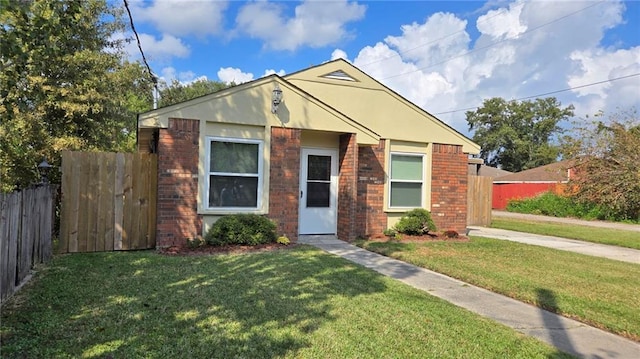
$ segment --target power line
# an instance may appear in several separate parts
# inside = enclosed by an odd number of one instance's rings
[[[131,27],[137,41],[137,45],[141,54],[143,62],[145,65],[150,76],[155,90],[158,91],[157,84],[157,79],[150,67],[148,63],[145,55],[143,51],[139,36],[136,30],[133,19],[127,0],[123,0],[125,8],[126,8],[130,22]]]
[[[551,21],[538,26],[527,30],[522,33],[512,36],[482,47],[473,49],[466,52],[449,58],[444,60],[437,63],[430,64],[430,65],[406,72],[386,77],[381,79],[382,80],[398,77],[421,71],[428,68],[443,64],[457,58],[465,56],[469,54],[495,46],[499,44],[515,38],[519,36],[527,34],[554,23],[598,5],[599,5],[605,1],[601,1],[576,11],[555,19]]]
[[[523,97],[512,100],[513,101],[518,101],[546,96],[553,94],[569,91],[601,84],[638,76],[640,76],[640,73],[633,74],[610,79],[596,82],[578,86],[568,88],[560,90],[552,91],[535,95]],[[439,115],[453,113],[463,111],[473,110],[479,108],[479,106],[474,107],[464,108],[443,112],[435,113],[433,115]]]

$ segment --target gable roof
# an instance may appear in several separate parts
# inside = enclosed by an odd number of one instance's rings
[[[493,182],[496,183],[548,183],[567,182],[571,176],[571,170],[575,165],[575,161],[571,160],[565,160],[550,164],[495,178]]]
[[[465,153],[479,154],[480,147],[462,134],[344,60],[338,59],[281,77],[275,74],[183,102],[138,114],[138,128],[168,127],[168,118],[184,118],[252,125],[280,124],[305,129],[358,133],[358,143],[377,144],[381,138],[408,142],[454,144],[461,145]],[[277,83],[285,92],[284,109],[273,115],[269,112],[272,88]]]
[[[471,140],[450,126],[376,80],[350,63],[341,58],[315,66],[284,76],[285,79],[344,113],[359,123],[363,123],[384,138],[416,142],[447,143],[462,145],[464,152],[475,154],[479,153],[480,147]]]
[[[511,174],[514,173],[509,171],[503,170],[498,168],[485,165],[481,165],[479,171],[478,175],[481,176],[493,177],[494,178]]]
[[[339,111],[277,75],[273,74],[268,76],[186,101],[138,114],[138,128],[164,128],[168,127],[169,118],[181,118],[203,120],[211,122],[222,122],[239,124],[264,126],[268,124],[280,126],[284,125],[297,128],[354,133],[358,134],[359,142],[369,144],[377,144],[381,138],[378,134],[366,126],[350,118]],[[280,109],[276,114],[270,112],[271,104],[271,93],[276,83],[286,94]]]

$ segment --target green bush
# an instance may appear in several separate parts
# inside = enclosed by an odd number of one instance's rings
[[[395,231],[405,234],[412,235],[421,235],[436,231],[436,226],[432,219],[429,211],[421,208],[417,208],[405,213],[394,227]]]
[[[242,245],[255,245],[275,242],[277,237],[276,234],[276,227],[274,223],[266,217],[254,214],[235,214],[222,217],[206,232],[205,239],[209,245],[225,245],[229,244]]]
[[[397,231],[393,228],[386,228],[383,232],[384,235],[388,237],[392,237],[396,235],[397,233]]]
[[[510,200],[505,210],[512,212],[534,214],[544,215],[558,217],[572,217],[590,220],[594,219],[605,220],[617,220],[611,213],[601,206],[592,204],[579,202],[570,197],[558,195],[552,192],[547,192],[532,198]]]

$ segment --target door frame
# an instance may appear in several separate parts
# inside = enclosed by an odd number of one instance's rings
[[[301,148],[299,183],[299,189],[300,193],[299,202],[298,229],[299,234],[337,234],[338,210],[338,186],[339,168],[338,164],[339,156],[339,149],[306,147]],[[306,191],[307,171],[307,159],[308,155],[312,155],[331,156],[330,193],[330,208],[332,208],[334,213],[331,217],[333,224],[331,230],[326,233],[305,233],[302,212],[306,203],[306,194],[302,191]]]

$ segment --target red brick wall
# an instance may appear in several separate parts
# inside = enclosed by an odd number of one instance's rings
[[[355,222],[357,203],[357,164],[358,148],[355,134],[344,134],[340,136],[339,159],[338,202],[338,212],[337,235],[339,239],[349,241],[355,239],[357,235]]]
[[[431,196],[431,211],[432,217],[436,225],[439,230],[454,230],[462,234],[465,233],[466,227],[467,201],[467,155],[462,150],[462,146],[455,145],[433,144]]]
[[[269,212],[268,217],[276,222],[279,235],[285,235],[292,241],[297,241],[298,233],[299,191],[299,185],[301,146],[301,130],[275,127],[271,128],[271,148],[269,197]]]
[[[157,247],[166,247],[174,245],[183,246],[187,238],[202,234],[202,216],[197,214],[198,176],[199,121],[184,119],[169,119],[168,129],[159,129],[158,148],[158,189],[157,212]]]
[[[384,210],[384,183],[385,177],[384,164],[385,144],[384,140],[380,140],[379,144],[375,146],[360,146],[358,149],[358,171],[357,210],[355,218],[357,231],[356,235],[365,237],[382,233],[386,227],[387,223],[387,216]]]

